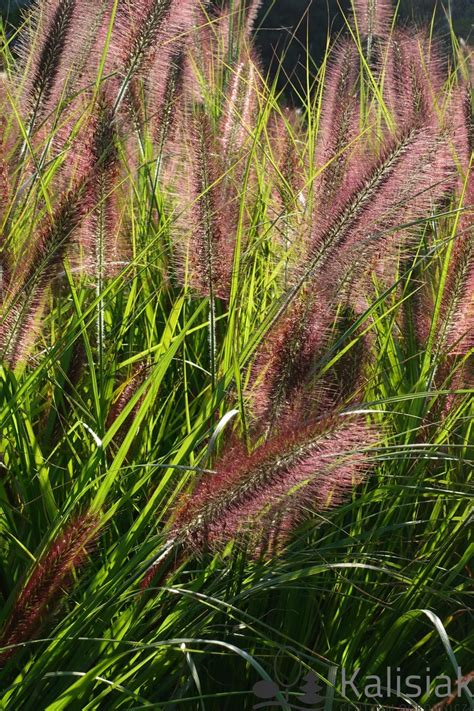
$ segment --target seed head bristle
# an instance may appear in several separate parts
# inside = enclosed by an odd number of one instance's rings
[[[370,449],[376,444],[380,433],[370,429],[361,419],[329,417],[304,426],[285,425],[277,436],[259,447],[251,454],[247,454],[241,443],[232,447],[215,465],[216,473],[204,478],[175,516],[172,537],[190,552],[201,552],[208,547],[212,550],[220,550],[231,540],[243,536],[252,541],[255,553],[262,553],[262,543],[268,535],[272,540],[272,547],[283,545],[300,520],[311,510],[326,510],[341,503],[365,477],[371,465]],[[285,523],[276,530],[274,521],[279,517]]]

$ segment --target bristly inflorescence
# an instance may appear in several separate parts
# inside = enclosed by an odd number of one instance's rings
[[[54,84],[58,79],[58,73],[62,56],[68,42],[68,36],[71,30],[73,16],[76,9],[77,0],[58,0],[49,4],[43,3],[38,4],[36,11],[38,15],[38,21],[41,32],[36,34],[35,39],[38,46],[33,46],[30,66],[27,65],[30,79],[27,83],[27,96],[33,115],[37,114],[41,106],[46,103],[52,92]]]
[[[1,316],[0,329],[0,348],[1,358],[13,366],[24,360],[40,328],[40,319],[45,307],[45,300],[48,294],[51,282],[69,247],[83,215],[86,183],[84,180],[75,185],[75,189],[65,194],[53,217],[46,217],[36,233],[31,254],[26,258],[18,259],[8,272],[4,271],[3,297],[0,312]]]
[[[391,0],[352,0],[355,28],[359,35],[364,39],[368,41],[367,53],[370,60],[371,49],[371,45],[374,39],[385,38],[390,34],[390,27],[394,9]]]
[[[204,478],[176,513],[170,535],[180,547],[201,552],[208,547],[212,550],[220,550],[232,538],[246,539],[254,552],[263,553],[274,547],[281,547],[298,521],[314,509],[321,511],[340,504],[364,478],[371,465],[371,451],[380,436],[378,431],[366,425],[362,417],[331,416],[300,427],[289,423],[283,425],[278,435],[248,454],[242,442],[231,446],[215,465],[216,473]]]
[[[20,587],[0,636],[0,647],[6,648],[0,654],[0,664],[4,664],[17,651],[17,647],[34,638],[44,623],[46,618],[60,602],[70,582],[73,571],[80,568],[85,562],[96,537],[98,521],[97,517],[89,512],[72,519],[63,529],[40,556],[31,569],[28,579]]]

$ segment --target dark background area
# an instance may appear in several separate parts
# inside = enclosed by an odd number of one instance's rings
[[[305,50],[306,42],[308,37],[312,56],[316,65],[325,49],[329,28],[334,36],[344,25],[343,12],[348,13],[350,6],[350,0],[265,0],[257,24],[259,28],[257,35],[260,55],[265,65],[277,69],[279,57],[284,56],[281,84],[286,84],[289,77],[295,85],[304,78]],[[435,12],[437,30],[441,37],[447,35],[448,27],[444,10],[450,7],[456,34],[468,41],[474,40],[474,0],[401,0],[400,11],[400,22],[414,21],[418,24],[428,23]],[[21,17],[20,7],[26,8],[31,0],[0,0],[0,11],[11,29],[17,25]],[[228,4],[228,0],[222,0]]]

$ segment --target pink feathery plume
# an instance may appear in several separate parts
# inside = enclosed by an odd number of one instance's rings
[[[298,524],[311,511],[322,511],[340,505],[364,479],[371,466],[371,449],[376,445],[379,434],[360,418],[349,418],[332,416],[307,425],[287,424],[278,435],[248,454],[241,442],[230,448],[215,465],[215,474],[204,477],[176,512],[170,537],[182,548],[190,552],[199,553],[208,548],[214,551],[221,550],[230,540],[242,537],[248,541],[256,554],[282,548]]]
[[[453,88],[447,98],[445,109],[440,120],[441,126],[449,142],[453,161],[456,165],[458,174],[457,191],[462,192],[464,180],[469,170],[470,162],[474,146],[474,136],[472,120],[472,92],[470,87],[464,83]]]
[[[54,176],[55,191],[59,193],[69,190],[70,187],[90,173],[92,166],[92,154],[91,150],[92,138],[92,126],[94,121],[91,117],[93,110],[91,92],[83,90],[62,109],[60,121],[51,137],[47,137],[51,127],[51,122],[44,122],[43,126],[36,132],[35,145],[41,146],[49,143],[49,155],[53,158],[58,160],[59,167]]]
[[[230,20],[235,32],[239,30],[244,32],[244,38],[247,42],[251,39],[250,35],[258,16],[260,10],[263,4],[263,0],[234,0],[231,7],[227,0],[222,9],[223,14]],[[232,6],[232,18],[228,17]]]
[[[474,247],[473,221],[474,205],[474,182],[471,169],[467,177],[463,199],[454,202],[454,206],[462,211],[458,219],[448,270],[441,300],[436,339],[437,346],[444,352],[449,363],[458,355],[465,356],[474,345],[474,314],[472,294],[474,293]],[[422,346],[428,342],[432,329],[432,316],[435,303],[435,296],[430,288],[426,286],[416,294],[413,300],[413,314],[415,330],[418,342]],[[440,368],[440,378],[448,378],[449,368]],[[448,227],[453,223],[448,221]]]
[[[112,102],[104,91],[99,97],[85,133],[78,137],[84,142],[78,151],[83,153],[83,169],[88,165],[88,180],[86,200],[87,212],[82,221],[78,239],[78,243],[84,257],[83,266],[85,272],[101,279],[113,276],[120,272],[129,257],[121,236],[121,214],[118,195],[119,169],[118,143],[116,124]]]
[[[107,13],[107,2],[95,2],[95,0],[80,0],[75,6],[71,16],[69,33],[58,62],[56,79],[51,88],[49,99],[45,104],[44,113],[47,124],[62,125],[64,121],[63,114],[69,112],[80,99],[83,92],[89,94],[96,82],[101,58],[101,54],[104,48],[98,41],[101,36],[101,28]]]
[[[30,31],[24,32],[21,41],[20,52],[23,56],[23,64],[27,69],[25,76],[21,78],[22,93],[24,98],[25,108],[34,120],[38,117],[49,98],[53,94],[58,77],[61,60],[70,39],[74,15],[77,8],[77,0],[52,0],[48,2],[39,0],[35,5],[30,17]]]
[[[157,50],[158,39],[166,28],[173,0],[138,0],[133,3],[126,2],[119,4],[111,42],[111,46],[107,61],[111,67],[115,67],[122,74],[122,79],[129,74],[129,79],[140,73],[143,68],[150,66]]]
[[[156,92],[154,82],[159,82],[162,88],[165,84],[169,66],[173,57],[186,35],[193,29],[197,13],[202,4],[197,0],[139,0],[131,4],[125,3],[119,6],[107,64],[109,69],[118,73],[117,88],[118,86],[117,106],[119,106],[128,89],[131,79],[138,77],[145,78],[150,71],[154,80],[148,87],[151,93],[151,100]]]
[[[354,309],[347,307],[342,299],[337,318],[333,316],[332,330],[328,335],[326,349],[316,355],[321,359],[308,368],[300,382],[293,390],[285,408],[284,417],[286,421],[298,421],[301,411],[315,417],[324,417],[329,412],[337,411],[342,407],[346,408],[362,400],[366,385],[367,371],[366,367],[374,350],[374,336],[372,332],[364,333],[364,326],[360,327],[348,338],[347,333],[357,320],[357,315]],[[331,346],[340,340],[343,346],[351,344],[350,348],[344,353],[338,352],[338,361],[322,375],[320,370],[332,356]]]
[[[204,110],[198,109],[192,119],[191,143],[188,147],[191,154],[186,169],[187,188],[184,193],[188,203],[179,216],[177,227],[182,234],[176,245],[176,270],[181,283],[187,282],[193,290],[204,296],[216,296],[220,298],[227,298],[229,292],[233,258],[235,229],[223,203],[220,183],[224,173],[222,161],[210,120]],[[183,210],[183,205],[178,205],[177,210]]]
[[[24,140],[21,152],[19,186],[34,183],[38,177],[38,171],[50,156],[56,157],[67,152],[67,139],[80,118],[79,112],[84,108],[83,93],[93,87],[96,80],[99,63],[98,57],[92,51],[96,43],[96,32],[99,27],[105,5],[88,0],[69,0],[48,2],[44,0],[37,0],[30,15],[30,21],[21,36],[19,67],[22,73],[18,78],[19,103],[22,107],[28,131],[28,144]],[[57,191],[67,190],[73,183],[59,180]],[[94,59],[98,61],[93,71],[89,65],[94,63]]]
[[[302,128],[300,115],[295,110],[285,109],[282,113],[274,112],[270,116],[267,130],[268,144],[267,151],[271,159],[269,182],[272,186],[268,214],[275,233],[275,242],[280,244],[287,254],[288,266],[285,272],[285,284],[291,280],[289,250],[297,251],[299,245],[306,243],[305,233],[307,225],[304,219],[306,211],[306,164],[299,145],[304,145],[304,141],[300,142]]]
[[[373,256],[380,250],[380,257],[389,242],[389,234],[425,215],[436,202],[452,188],[454,172],[446,140],[424,129],[411,129],[395,139],[387,139],[380,155],[364,163],[363,156],[353,162],[339,191],[337,210],[328,211],[320,206],[316,206],[310,249],[310,267],[313,263],[315,271],[324,269],[325,277],[331,280],[336,278],[337,282],[350,271],[354,277],[363,272]]]
[[[233,160],[245,146],[251,136],[258,107],[259,94],[262,90],[259,78],[259,72],[258,67],[250,55],[242,58],[235,69],[231,78],[229,89],[224,99],[220,129],[222,146],[228,162]]]
[[[178,124],[182,120],[183,104],[185,92],[184,79],[185,56],[184,48],[171,55],[166,77],[166,82],[160,81],[150,72],[149,78],[147,82],[147,100],[151,114],[149,119],[150,131],[158,150],[158,157],[162,159],[165,148],[168,143],[172,142],[176,134]],[[152,92],[150,86],[154,83],[154,92]]]
[[[386,104],[399,129],[403,130],[412,125],[429,125],[433,128],[438,127],[438,104],[442,100],[445,77],[441,55],[436,44],[422,31],[413,32],[407,29],[396,29],[387,42],[385,49],[385,58],[383,72],[383,87]]]
[[[191,37],[186,72],[187,83],[190,96],[194,101],[206,103],[211,95],[217,101],[221,101],[224,89],[224,109],[231,107],[233,97],[237,98],[237,105],[242,112],[242,105],[238,98],[247,95],[246,101],[250,102],[259,84],[259,62],[248,36],[249,30],[247,21],[251,21],[250,15],[246,18],[240,12],[238,7],[234,7],[233,13],[229,15],[229,7],[214,9],[208,13],[201,11],[196,20],[196,28]],[[243,109],[243,116],[251,113]],[[251,78],[247,76],[249,72],[254,74]]]
[[[335,315],[322,285],[315,283],[303,290],[298,297],[285,311],[263,340],[253,365],[251,383],[248,394],[257,430],[270,431],[284,418],[300,390],[307,382],[308,376],[317,358],[327,345],[331,334],[331,328]]]
[[[274,111],[270,114],[267,128],[268,140],[268,148],[271,154],[272,161],[286,181],[291,188],[292,193],[298,194],[299,190],[304,187],[304,176],[300,175],[299,165],[304,166],[300,155],[299,146],[303,145],[304,128],[300,113],[297,109],[285,107],[280,111]]]
[[[8,103],[8,94],[10,90],[10,83],[8,77],[6,73],[2,71],[0,74],[0,107],[3,111]]]
[[[214,33],[217,52],[216,56],[220,57],[223,64],[231,67],[235,65],[242,53],[248,52],[253,43],[252,33],[262,4],[262,0],[233,0],[232,6],[227,0],[219,9],[214,9],[211,16]]]
[[[0,226],[2,221],[3,215],[9,203],[11,187],[8,166],[4,158],[5,152],[5,145],[3,140],[2,121],[0,118]],[[3,242],[3,237],[0,237],[0,249]]]
[[[233,5],[233,11],[236,16],[241,15],[242,19],[242,25],[245,29],[246,37],[247,41],[250,40],[250,34],[254,26],[261,8],[263,4],[263,0],[237,0]]]
[[[225,44],[227,40],[225,36],[226,29],[223,17],[217,13],[209,16],[202,8],[196,14],[195,29],[188,35],[187,50],[185,55],[184,70],[186,95],[189,101],[204,104],[207,94],[215,91],[219,73],[218,67],[222,68],[224,62],[228,60],[228,55]]]
[[[47,617],[59,603],[72,579],[72,572],[82,566],[87,559],[97,533],[98,518],[90,512],[73,519],[53,541],[37,560],[32,569],[26,583],[20,588],[0,637],[0,647],[9,647],[0,654],[0,664],[5,664],[12,655],[17,651],[16,647],[33,639],[43,625]]]
[[[474,83],[474,51],[470,43],[466,42],[463,38],[459,38],[458,57],[458,65],[459,73],[465,83],[473,87]]]
[[[141,587],[145,589],[158,580],[164,580],[191,555],[199,555],[208,550],[219,552],[232,540],[245,543],[255,557],[280,553],[302,520],[316,511],[321,512],[341,505],[365,479],[373,464],[372,451],[379,441],[379,432],[360,418],[331,416],[306,424],[286,424],[278,435],[256,448],[250,455],[242,442],[233,443],[216,463],[214,474],[203,477],[193,492],[184,496],[176,511],[166,546],[145,574]]]
[[[110,428],[120,415],[140,387],[144,382],[147,374],[147,366],[143,364],[137,364],[133,369],[130,377],[121,391],[119,395],[111,406],[107,418],[106,427]],[[141,397],[117,434],[117,439],[121,440],[126,432],[128,432],[133,421],[134,416],[140,407],[141,401]]]
[[[247,5],[246,13],[247,23],[247,28],[249,33],[253,29],[257,20],[259,12],[263,4],[263,0],[251,0]]]
[[[6,293],[11,274],[12,260],[11,251],[7,241],[2,227],[9,204],[11,187],[8,167],[3,157],[4,145],[2,140],[3,136],[0,139],[0,304],[4,303],[7,295]]]
[[[466,355],[474,346],[474,174],[471,169],[467,181],[466,190],[463,203],[461,207],[463,211],[458,223],[458,229],[445,291],[446,296],[441,305],[446,327],[446,345],[451,355]]]
[[[313,222],[313,233],[306,258],[299,268],[301,285],[299,293],[264,340],[254,364],[250,394],[253,410],[260,427],[268,431],[285,411],[295,392],[313,371],[318,358],[326,347],[340,301],[349,301],[357,311],[360,297],[360,281],[372,266],[375,258],[387,265],[397,248],[391,241],[391,232],[396,230],[400,236],[400,226],[424,215],[447,189],[450,164],[446,156],[446,148],[441,140],[420,129],[415,129],[398,139],[388,141],[381,155],[368,161],[354,161],[354,166],[362,166],[358,174],[353,167],[345,176],[337,203],[328,210],[326,204],[317,206]]]
[[[53,218],[46,218],[43,225],[33,237],[31,256],[18,262],[8,276],[8,281],[4,288],[5,297],[1,305],[0,338],[0,352],[2,357],[13,367],[25,358],[40,327],[40,319],[44,309],[49,286],[57,268],[71,244],[73,235],[77,229],[83,214],[86,183],[82,181],[62,197]]]
[[[370,154],[362,141],[352,151],[351,157],[340,165],[335,161],[317,177],[312,232],[307,248],[307,255],[299,270],[301,284],[311,284],[309,297],[307,290],[286,312],[268,336],[257,357],[252,380],[251,397],[257,419],[270,428],[295,396],[296,383],[303,382],[313,368],[318,355],[327,344],[327,336],[341,300],[349,299],[358,312],[362,281],[374,267],[380,279],[391,280],[401,248],[407,249],[410,244],[410,224],[430,213],[439,201],[453,189],[455,183],[453,165],[446,133],[440,129],[439,123],[420,126],[418,121],[400,132],[398,136],[385,139],[377,155]],[[340,49],[335,63],[329,73],[326,91],[327,108],[322,109],[316,165],[328,163],[348,141],[348,127],[351,119],[343,117],[358,74],[351,46],[347,44]],[[348,288],[351,283],[353,287],[349,296]]]
[[[388,36],[393,15],[393,5],[391,0],[353,0],[353,7],[356,27],[360,35],[364,37],[378,37],[383,38]]]
[[[342,40],[336,49],[327,72],[323,97],[323,104],[319,124],[314,162],[317,169],[321,171],[316,177],[314,184],[315,200],[324,202],[336,195],[344,176],[351,149],[350,144],[357,138],[360,108],[358,98],[359,66],[360,60],[355,46],[350,40]]]
[[[471,393],[464,394],[457,392],[463,390],[472,391],[474,388],[474,364],[472,355],[463,362],[458,365],[455,361],[455,357],[451,355],[446,358],[443,365],[440,369],[440,378],[438,375],[436,385],[443,389],[446,387],[446,380],[443,381],[443,375],[447,374],[452,375],[448,379],[450,393],[441,401],[440,406],[436,407],[432,415],[437,422],[444,421],[450,414],[455,412],[457,408],[464,405],[467,399],[472,400]]]
[[[400,265],[408,255],[417,229],[408,224],[434,211],[441,200],[462,184],[471,152],[469,142],[470,108],[465,87],[453,88],[448,96],[443,89],[444,78],[442,64],[437,49],[421,31],[415,34],[405,30],[396,30],[387,44],[384,87],[386,101],[402,133],[417,127],[425,131],[434,148],[420,159],[420,167],[428,159],[428,169],[419,174],[414,165],[405,203],[401,194],[400,207],[400,228],[390,226],[390,232],[373,257],[371,269],[367,269],[354,290],[357,300],[353,302],[359,313],[365,311],[372,301],[374,291],[373,280],[374,273],[382,290],[393,284]],[[425,293],[415,295],[414,300],[418,304],[417,331],[422,343],[427,334],[429,310]],[[414,199],[410,199],[409,190],[413,193]]]
[[[150,133],[161,148],[163,141],[163,137],[167,135],[176,120],[174,108],[184,90],[185,59],[188,48],[193,44],[195,34],[199,34],[199,16],[200,2],[189,2],[179,3],[175,1],[171,5],[168,13],[160,27],[152,50],[144,65],[144,70],[134,74],[143,79],[146,108],[150,125]]]
[[[360,233],[360,248],[365,251],[356,250],[365,262],[354,265],[353,277],[352,303],[359,315],[371,305],[374,295],[374,276],[377,280],[379,291],[393,286],[401,264],[405,263],[416,243],[418,234],[416,222],[434,213],[441,202],[455,187],[457,176],[450,150],[448,136],[441,134],[437,136],[429,131],[420,131],[416,147],[413,153],[409,151],[394,172],[393,185],[395,192],[390,196],[391,181],[387,182],[387,191],[381,190],[373,204],[374,211],[367,214]],[[364,231],[371,243],[365,250]],[[380,208],[379,216],[375,213]],[[344,249],[341,254],[344,258]]]
[[[263,91],[258,66],[250,54],[245,54],[236,69],[227,92],[223,98],[220,121],[217,127],[217,150],[221,155],[221,174],[216,192],[216,218],[221,221],[221,232],[235,235],[238,228],[240,213],[240,198],[241,186],[246,182],[246,191],[245,212],[243,216],[242,238],[249,233],[252,209],[255,203],[254,197],[257,192],[257,180],[253,164],[249,164],[249,156],[252,150],[258,150],[254,145],[254,133],[257,122],[260,101]]]

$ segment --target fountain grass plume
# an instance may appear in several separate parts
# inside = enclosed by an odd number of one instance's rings
[[[346,178],[348,198],[337,210],[336,205],[316,205],[312,236],[308,248],[308,256],[299,269],[304,274],[299,296],[292,302],[261,346],[254,365],[250,395],[254,414],[264,428],[270,427],[291,398],[291,391],[304,381],[306,374],[312,371],[319,355],[324,349],[340,303],[346,299],[357,309],[360,292],[360,281],[370,269],[374,257],[388,265],[394,258],[402,232],[397,229],[400,224],[407,223],[423,215],[437,199],[446,192],[450,164],[445,143],[422,130],[414,129],[398,140],[389,139],[380,157],[354,163],[363,165],[362,176],[354,175],[355,169]],[[391,235],[391,230],[397,230],[397,239],[394,244]]]
[[[226,198],[231,200],[233,196],[226,193],[223,188],[224,163],[220,154],[220,148],[212,121],[202,107],[197,107],[191,119],[191,128],[187,150],[184,154],[184,160],[188,156],[187,166],[182,166],[183,175],[180,183],[186,186],[186,204],[180,219],[180,239],[175,244],[175,270],[180,282],[188,284],[195,293],[205,296],[228,298],[233,259],[235,225],[229,218],[228,210],[232,210],[232,204],[223,202]]]
[[[1,225],[5,211],[8,207],[11,194],[11,189],[8,165],[3,158],[3,152],[5,147],[2,141],[0,139],[0,225]],[[0,246],[3,246],[3,239],[1,239]]]
[[[198,0],[141,0],[132,4],[124,3],[119,6],[109,59],[109,63],[116,69],[121,77],[121,82],[115,106],[120,106],[132,78],[149,76],[152,97],[155,90],[154,82],[158,81],[164,87],[171,60],[174,54],[182,41],[181,37],[193,29],[198,11],[202,6]]]
[[[353,22],[360,36],[371,41],[375,38],[383,38],[388,36],[394,11],[392,0],[352,0],[353,12]]]
[[[284,425],[278,434],[248,454],[240,442],[228,448],[226,452],[215,464],[215,474],[203,478],[177,511],[173,521],[171,536],[183,549],[199,553],[209,548],[213,551],[221,550],[233,538],[248,538],[253,553],[263,553],[271,541],[271,548],[283,546],[298,523],[311,511],[323,511],[339,505],[365,477],[371,466],[371,450],[379,438],[379,433],[367,425],[361,417],[351,418],[333,415],[312,423]]]
[[[291,405],[296,392],[306,384],[307,377],[315,363],[317,358],[328,344],[335,315],[330,306],[329,300],[321,288],[310,286],[303,290],[267,335],[262,344],[256,357],[252,370],[251,385],[248,392],[256,429],[267,432],[271,430]]]
[[[32,567],[27,580],[19,587],[0,637],[0,647],[6,648],[0,654],[0,665],[4,665],[18,650],[18,645],[23,645],[34,638],[54,609],[60,603],[72,581],[73,571],[79,569],[85,562],[97,536],[98,517],[89,513],[85,513],[70,520],[39,557]]]
[[[221,552],[232,541],[245,546],[253,557],[274,555],[282,551],[294,531],[305,518],[341,505],[366,478],[373,465],[373,454],[381,433],[360,416],[344,416],[334,412],[329,416],[310,421],[287,421],[276,435],[249,453],[241,440],[233,441],[215,464],[213,473],[202,478],[193,491],[181,497],[172,520],[165,548],[147,570],[141,585],[142,590],[165,579],[190,556]]]
[[[221,140],[224,153],[228,162],[236,159],[251,135],[255,121],[256,112],[258,108],[259,93],[261,89],[259,81],[259,69],[250,55],[242,58],[231,77],[229,88],[225,95],[221,115]]]
[[[139,388],[144,382],[146,378],[148,369],[145,364],[139,363],[133,368],[129,378],[124,384],[120,391],[119,395],[111,405],[107,418],[106,427],[110,428],[123,411]],[[119,441],[127,431],[133,421],[134,417],[140,406],[142,398],[140,399],[120,429],[117,435]]]
[[[173,0],[139,0],[135,3],[123,3],[119,5],[113,36],[113,45],[109,59],[112,59],[123,76],[129,80],[148,64],[149,66],[156,51],[156,46],[161,30],[166,27],[166,22],[173,4]]]
[[[442,306],[442,327],[445,331],[446,347],[451,355],[467,355],[474,347],[474,176],[471,168],[467,178],[464,198],[461,204],[462,213],[458,222],[452,258],[452,262],[446,286],[444,292]]]
[[[429,78],[422,72],[418,41],[409,37],[404,48],[411,56],[410,73],[414,78],[408,89],[417,98],[410,98],[410,109],[396,132],[386,129],[375,150],[364,140],[358,140],[353,115],[360,116],[360,109],[353,110],[354,105],[359,106],[360,61],[357,51],[348,40],[343,39],[327,72],[315,154],[316,175],[313,187],[313,214],[303,259],[292,268],[300,276],[295,298],[288,303],[286,310],[261,345],[254,364],[249,392],[252,410],[258,427],[268,432],[291,404],[292,398],[314,371],[318,359],[328,345],[328,337],[340,303],[349,303],[358,312],[365,311],[373,296],[372,271],[388,286],[394,278],[401,253],[409,255],[415,231],[409,226],[431,212],[456,186],[456,173],[450,148],[455,131],[447,128],[434,109],[423,116],[421,103],[437,102],[431,85],[440,83],[439,73]],[[397,64],[389,59],[398,49],[397,41],[388,40],[389,66]],[[394,75],[386,82],[400,104],[406,97],[393,89]],[[439,67],[433,57],[433,67]]]
[[[118,150],[119,140],[112,100],[105,91],[99,95],[84,132],[79,134],[78,139],[82,143],[78,148],[78,154],[83,154],[81,171],[87,171],[87,195],[88,209],[82,221],[77,243],[82,255],[84,273],[94,275],[101,283],[105,277],[111,277],[120,272],[128,256],[121,234],[121,214],[119,201],[120,171],[120,163]]]
[[[442,108],[441,103],[444,96],[444,84],[446,76],[442,53],[437,43],[427,36],[426,31],[396,28],[387,41],[383,52],[384,56],[382,72],[384,97],[391,114],[400,130],[408,126],[430,124],[436,127]]]
[[[43,224],[33,236],[31,254],[26,258],[17,260],[4,287],[4,297],[1,307],[2,320],[0,327],[0,354],[13,367],[24,360],[40,329],[40,319],[45,307],[45,302],[52,279],[58,266],[62,261],[71,243],[85,209],[86,180],[76,183],[75,188],[63,195],[52,218],[45,217]]]
[[[154,76],[153,71],[149,74],[152,81],[148,81],[148,96],[152,98],[151,105],[157,109],[150,118],[150,131],[157,149],[158,155],[161,161],[163,156],[165,145],[174,139],[179,121],[181,120],[180,115],[184,98],[184,79],[185,51],[181,49],[171,56],[167,74],[167,78],[164,84],[160,81],[162,77]],[[152,93],[151,85],[153,81],[155,94]]]
[[[234,21],[238,21],[244,32],[245,37],[248,42],[251,32],[254,27],[260,10],[263,4],[263,0],[234,0],[232,7],[233,12],[235,16]],[[226,9],[230,9],[227,4]]]
[[[22,51],[24,56],[24,67],[25,75],[23,93],[32,122],[36,120],[42,108],[53,92],[54,85],[57,80],[61,59],[67,45],[71,30],[73,17],[78,0],[52,0],[52,2],[37,2],[30,17],[32,27],[29,32],[24,34]]]
[[[316,168],[319,172],[314,181],[314,187],[317,200],[331,200],[342,182],[351,150],[350,145],[357,137],[359,133],[359,59],[356,46],[348,39],[343,39],[334,49],[327,71],[320,118],[318,124],[318,133],[314,161]]]

